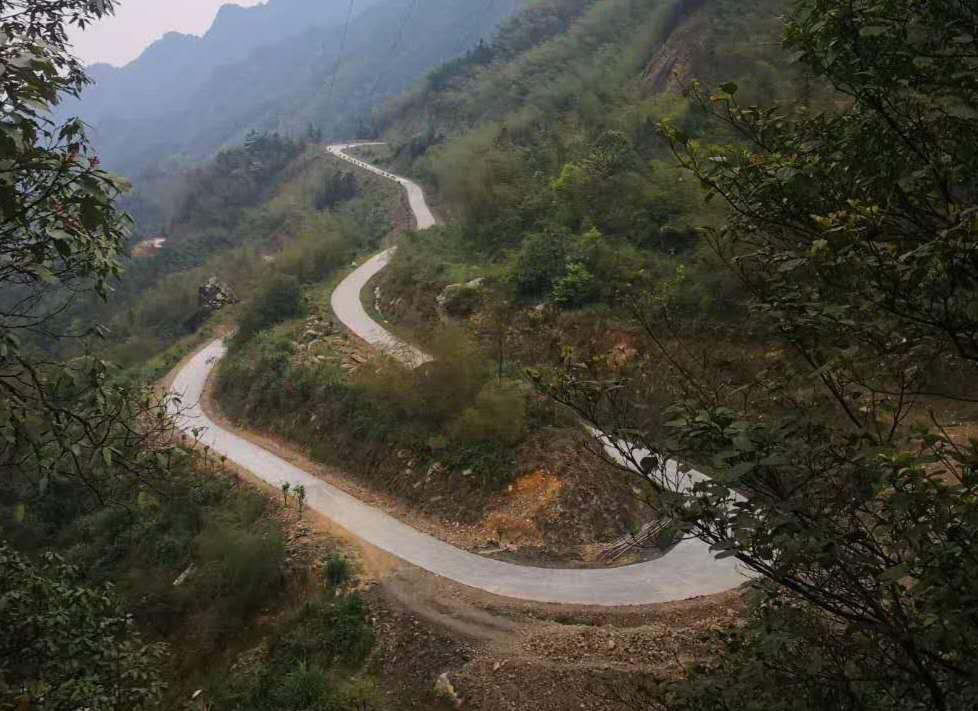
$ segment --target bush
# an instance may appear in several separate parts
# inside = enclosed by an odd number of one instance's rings
[[[368,396],[387,409],[395,408],[395,414],[429,428],[439,429],[456,417],[474,400],[491,374],[491,365],[473,342],[461,330],[447,329],[435,335],[430,345],[434,360],[414,369],[407,369],[395,363],[361,375],[360,385]]]
[[[325,709],[334,707],[334,693],[331,688],[328,676],[324,670],[315,666],[310,666],[304,659],[287,673],[273,696],[278,708],[287,709]]]
[[[340,680],[361,669],[374,646],[374,634],[367,621],[366,608],[359,597],[351,595],[334,598],[330,593],[325,593],[306,604],[277,627],[258,666],[241,666],[229,675],[216,678],[209,686],[209,698],[214,709],[247,709],[255,711],[271,711],[281,709],[303,709],[325,711],[371,711],[382,708],[381,698],[372,680],[359,675],[346,683]]]
[[[312,283],[325,278],[341,266],[347,263],[352,254],[353,241],[350,230],[346,228],[344,223],[325,215],[312,215],[304,218],[294,238],[276,259],[274,263],[274,271],[294,277],[303,283]]]
[[[497,382],[493,381],[485,385],[478,395],[473,406],[468,408],[452,423],[450,430],[453,437],[466,443],[483,442],[494,442],[512,447],[525,437],[527,424],[526,411],[526,396],[515,383]]]
[[[325,572],[325,578],[330,585],[335,588],[339,587],[346,583],[351,577],[351,566],[349,561],[344,557],[337,555],[333,555],[327,561]]]
[[[550,290],[555,280],[565,273],[566,247],[562,237],[553,233],[531,234],[523,243],[515,264],[513,275],[518,291],[522,294],[528,296],[544,294]]]
[[[239,329],[234,341],[235,346],[239,346],[246,342],[257,333],[271,326],[301,314],[303,305],[302,291],[298,279],[291,275],[275,274],[265,285],[261,287],[247,306],[239,322]]]
[[[340,204],[349,201],[358,195],[360,191],[356,176],[353,171],[330,171],[323,179],[321,187],[315,198],[315,207],[319,210],[333,209]]]
[[[464,284],[448,288],[445,293],[445,299],[443,306],[445,312],[452,316],[465,317],[472,315],[480,306],[482,299],[482,289],[477,286],[471,286]]]
[[[340,596],[334,600],[327,597],[321,597],[306,604],[296,618],[280,630],[280,636],[271,644],[271,651],[276,656],[292,662],[314,659],[319,659],[329,664],[338,664],[348,668],[355,668],[365,660],[374,642],[373,633],[366,619],[366,608],[361,598],[355,594]]]
[[[580,306],[592,300],[597,292],[597,285],[594,277],[582,263],[574,262],[569,265],[566,274],[555,283],[552,294],[555,303],[569,307]]]
[[[0,629],[4,630],[0,644],[0,708],[75,709],[90,703],[106,710],[157,708],[164,686],[159,670],[164,658],[165,646],[144,644],[130,617],[123,612],[111,588],[98,589],[79,585],[80,571],[54,555],[47,555],[39,565],[16,553],[0,540]]]
[[[225,598],[223,603],[228,619],[240,619],[260,608],[267,598],[270,591],[278,587],[285,558],[285,546],[280,536],[269,531],[248,531],[235,525],[218,521],[212,523],[197,537],[196,544],[199,564],[207,587],[213,588],[209,592]]]

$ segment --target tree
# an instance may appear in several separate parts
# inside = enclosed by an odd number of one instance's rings
[[[359,193],[359,187],[356,175],[351,171],[332,171],[327,173],[323,179],[322,187],[315,197],[315,207],[320,210],[331,209],[356,197]]]
[[[86,0],[31,0],[0,3],[0,30],[8,40],[0,48],[4,101],[0,125],[0,333],[0,467],[5,485],[17,489],[14,495],[28,503],[43,495],[54,481],[70,480],[83,485],[80,493],[99,504],[107,502],[120,479],[149,486],[163,478],[170,455],[163,439],[169,427],[163,404],[149,389],[132,389],[113,381],[111,365],[88,354],[63,363],[46,355],[43,347],[66,336],[101,335],[100,327],[91,323],[78,332],[64,332],[57,318],[77,296],[92,292],[106,298],[112,280],[121,274],[120,257],[126,244],[129,222],[114,202],[127,187],[125,182],[103,171],[87,144],[83,124],[75,118],[58,127],[46,115],[63,94],[76,96],[88,81],[79,63],[67,50],[67,25],[84,26],[112,12],[115,3]]]
[[[274,274],[258,291],[247,305],[240,319],[238,331],[232,343],[236,346],[241,346],[262,330],[300,314],[303,307],[303,298],[301,286],[295,277],[285,274]]]
[[[284,480],[281,484],[281,489],[283,496],[283,505],[288,507],[288,498],[291,488],[291,483]]]
[[[48,555],[41,565],[35,565],[0,542],[0,626],[4,631],[0,643],[0,707],[57,710],[88,708],[95,710],[157,708],[163,689],[160,673],[165,647],[160,644],[144,644],[133,628],[133,619],[120,612],[111,588],[95,589],[78,586],[78,571],[56,556]]]
[[[491,285],[484,288],[481,328],[484,338],[490,343],[489,348],[496,363],[496,377],[499,382],[503,379],[509,343],[513,335],[513,324],[515,316],[512,295],[498,285]]]
[[[47,116],[63,95],[77,96],[88,81],[80,63],[68,51],[66,27],[83,27],[113,12],[114,0],[3,0],[0,4],[0,82],[4,97],[0,112],[0,495],[21,520],[34,506],[55,505],[74,510],[126,505],[134,488],[158,490],[166,485],[171,461],[183,453],[169,445],[172,430],[165,405],[150,388],[132,388],[114,379],[112,365],[86,353],[64,363],[49,354],[51,345],[66,337],[99,336],[103,331],[94,323],[72,332],[58,318],[79,295],[92,293],[105,298],[119,274],[130,221],[118,209],[115,202],[128,185],[103,170],[88,145],[82,123],[77,118],[57,126]],[[38,567],[0,544],[0,706],[53,709],[138,709],[154,705],[160,694],[160,648],[143,644],[108,592],[76,586],[77,571],[53,557]]]
[[[306,490],[304,485],[299,485],[295,487],[295,495],[297,503],[298,509],[299,514],[302,515],[306,497]]]
[[[513,275],[518,293],[525,295],[538,295],[549,290],[555,281],[563,275],[566,269],[566,246],[564,236],[559,233],[530,234],[524,241],[517,257]]]
[[[818,80],[830,82],[841,98],[830,112],[739,105],[732,83],[711,92],[694,83],[692,100],[739,137],[734,146],[706,146],[667,124],[662,128],[682,165],[731,210],[725,226],[705,233],[709,244],[749,293],[750,328],[768,347],[768,357],[737,370],[715,357],[692,361],[678,344],[696,325],[681,320],[668,287],[646,283],[632,303],[658,363],[627,383],[610,379],[586,362],[554,375],[538,374],[541,384],[606,434],[625,470],[650,484],[649,501],[680,530],[710,543],[720,556],[735,556],[761,578],[747,629],[732,633],[725,653],[687,684],[670,689],[673,708],[784,708],[787,687],[798,709],[965,709],[978,704],[978,625],[971,602],[978,594],[978,443],[954,437],[942,426],[940,412],[950,403],[973,403],[978,344],[978,181],[978,13],[968,4],[943,0],[807,0],[797,3],[786,24],[785,42]],[[710,479],[640,463],[649,449],[699,465]],[[647,405],[664,390],[673,400],[667,428],[647,429]]]

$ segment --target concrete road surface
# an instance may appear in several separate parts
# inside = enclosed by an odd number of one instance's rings
[[[201,442],[275,487],[285,482],[306,487],[306,505],[323,514],[362,539],[416,566],[473,588],[508,597],[539,602],[617,606],[664,602],[725,591],[746,581],[733,558],[717,561],[706,545],[695,539],[683,541],[666,555],[654,561],[615,568],[582,570],[537,568],[498,561],[469,553],[414,529],[304,471],[263,448],[218,426],[203,413],[199,403],[208,374],[226,351],[222,341],[215,341],[192,358],[177,375],[171,389],[182,396],[183,411],[176,416],[182,429],[202,428]]]
[[[516,565],[471,554],[414,529],[313,476],[259,446],[219,427],[204,414],[199,403],[208,374],[226,351],[222,341],[215,341],[189,361],[178,373],[171,389],[181,396],[183,409],[176,417],[182,429],[202,428],[202,442],[275,487],[285,482],[306,487],[308,505],[371,544],[424,569],[473,588],[508,597],[539,602],[611,606],[659,603],[721,592],[742,584],[748,578],[734,558],[716,560],[707,545],[696,539],[682,541],[661,558],[644,563],[608,569],[553,569]],[[357,335],[414,367],[430,359],[424,352],[399,340],[370,318],[360,302],[360,293],[371,277],[386,267],[393,249],[377,254],[349,275],[334,291],[331,302],[337,317]],[[329,152],[366,170],[399,182],[406,190],[419,230],[437,224],[418,185],[343,153],[351,144],[328,146]]]

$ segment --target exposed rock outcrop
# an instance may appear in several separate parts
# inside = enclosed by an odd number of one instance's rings
[[[478,278],[465,283],[449,284],[436,299],[439,314],[457,317],[465,317],[471,315],[478,307],[482,298],[481,289],[484,279]]]
[[[239,300],[229,286],[220,281],[216,277],[212,277],[198,289],[198,298],[199,306],[203,308],[210,308],[213,312],[227,305],[238,303]]]
[[[680,94],[691,79],[697,77],[696,57],[706,52],[705,39],[708,34],[708,27],[705,13],[701,11],[705,3],[701,0],[693,0],[687,4],[685,13],[677,19],[677,24],[667,40],[651,57],[643,73],[643,78],[656,93],[671,92]]]
[[[188,331],[194,332],[202,326],[212,314],[228,305],[235,304],[240,301],[231,288],[216,277],[211,277],[198,290],[198,310],[185,322],[185,326]]]

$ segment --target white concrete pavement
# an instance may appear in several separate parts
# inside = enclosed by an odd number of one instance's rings
[[[306,505],[329,518],[367,542],[421,568],[470,587],[512,598],[539,602],[611,606],[636,605],[665,602],[724,591],[745,582],[733,559],[716,561],[706,546],[695,539],[685,540],[661,558],[649,562],[615,568],[593,569],[551,569],[516,565],[469,553],[410,527],[387,514],[364,503],[263,448],[219,426],[204,413],[200,404],[207,377],[226,351],[222,341],[215,341],[192,358],[177,374],[171,390],[181,395],[182,407],[176,419],[183,430],[201,429],[200,441],[274,487],[288,481],[292,486],[303,485],[306,490]]]
[[[650,562],[607,569],[553,569],[516,565],[471,554],[414,529],[304,471],[259,446],[220,427],[203,412],[200,401],[208,375],[225,351],[222,341],[215,341],[195,356],[178,372],[171,390],[181,396],[183,409],[177,416],[181,429],[200,428],[202,442],[273,486],[285,482],[306,487],[308,505],[371,544],[435,574],[490,593],[536,602],[612,606],[660,603],[721,592],[742,584],[748,578],[734,558],[716,560],[706,544],[696,539],[684,540],[663,556]],[[393,248],[366,261],[339,285],[330,299],[338,319],[365,341],[382,348],[412,367],[431,359],[427,354],[395,337],[370,318],[362,306],[359,295],[370,278],[387,266]],[[437,224],[424,199],[423,191],[413,182],[351,157],[343,151],[355,144],[330,145],[329,152],[358,166],[405,185],[419,230]],[[670,474],[676,477],[675,463],[669,462]]]

